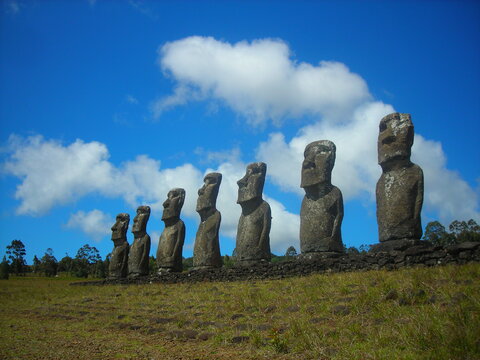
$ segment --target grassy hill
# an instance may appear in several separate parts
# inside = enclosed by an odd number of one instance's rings
[[[60,278],[13,278],[0,282],[0,358],[15,359],[480,359],[480,263],[430,268],[412,268],[395,271],[376,271],[313,275],[305,277],[252,282],[216,283],[89,286],[68,286],[74,279]]]

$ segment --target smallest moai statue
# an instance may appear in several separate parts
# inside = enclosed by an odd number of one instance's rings
[[[111,254],[109,269],[109,279],[115,279],[126,278],[128,273],[128,263],[129,245],[127,241],[127,234],[130,218],[129,214],[125,213],[121,213],[117,215],[115,224],[111,227],[112,233],[111,239],[114,243],[114,248]]]
[[[262,194],[267,170],[267,166],[264,162],[250,163],[246,169],[246,173],[243,178],[237,181],[238,187],[238,196],[237,203],[241,205],[242,210],[237,229],[236,244],[236,252],[237,264],[248,266],[264,261],[270,261],[271,257],[270,247],[271,211],[269,204],[262,198]]]
[[[402,250],[410,246],[420,244],[420,239],[422,235],[421,216],[421,210],[423,202],[424,182],[422,169],[410,160],[412,146],[414,139],[414,128],[410,114],[394,113],[383,117],[379,124],[378,151],[378,162],[382,169],[382,174],[376,185],[377,217],[380,244],[372,246],[372,251],[379,251]]]
[[[157,252],[157,259],[158,273],[161,274],[165,272],[181,272],[183,268],[182,259],[182,254],[185,236],[185,227],[184,222],[180,219],[180,215],[185,199],[185,190],[181,188],[174,188],[168,192],[167,198],[163,204],[164,209],[163,211],[162,220],[165,224],[165,228],[160,237]]]
[[[343,209],[343,200],[341,191],[331,183],[331,174],[334,166],[336,154],[336,148],[334,143],[328,140],[321,140],[310,143],[306,146],[304,154],[305,158],[302,165],[301,187],[304,189],[306,194],[302,202],[300,217],[300,243],[302,255],[309,254],[320,254],[339,253],[343,252],[343,246],[341,234],[341,226],[344,214]]]
[[[200,216],[201,220],[196,236],[193,255],[193,265],[195,269],[208,268],[217,268],[222,266],[222,260],[220,252],[219,237],[219,231],[221,220],[221,214],[216,208],[216,202],[222,178],[222,174],[213,172],[206,175],[204,179],[204,185],[198,191],[198,197],[196,209]]]
[[[151,210],[149,206],[139,206],[137,209],[137,213],[133,221],[132,232],[134,235],[134,241],[130,247],[128,265],[128,278],[135,278],[141,276],[145,276],[149,274],[149,256],[151,244],[150,236],[147,234],[146,229],[147,223],[149,219]]]

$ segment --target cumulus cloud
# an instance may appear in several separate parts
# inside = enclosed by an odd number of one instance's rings
[[[393,112],[393,108],[380,102],[372,102],[359,107],[352,115],[352,120],[348,123],[340,125],[325,121],[319,122],[302,128],[297,135],[287,143],[283,134],[279,133],[273,133],[266,142],[262,142],[257,151],[257,158],[269,163],[269,172],[273,182],[279,185],[283,190],[295,192],[303,196],[304,192],[300,187],[300,176],[304,150],[307,144],[313,141],[324,139],[332,140],[336,145],[336,161],[332,176],[332,182],[341,189],[345,200],[353,199],[365,192],[372,194],[381,171],[377,163],[377,152],[376,145],[379,119],[389,113]],[[294,171],[285,171],[285,163],[289,164]]]
[[[97,209],[95,209],[89,212],[79,211],[71,215],[66,225],[67,228],[73,229],[77,229],[83,232],[96,241],[100,241],[104,236],[110,235],[110,229],[114,222],[114,218],[112,216],[108,215]]]
[[[315,140],[326,139],[332,140],[337,146],[336,162],[332,175],[332,182],[342,190],[345,201],[356,198],[367,196],[371,201],[375,201],[375,187],[382,170],[377,163],[377,150],[376,146],[379,120],[385,115],[395,111],[391,106],[378,102],[370,102],[356,109],[349,123],[340,125],[323,120],[300,129],[299,134],[287,142],[283,134],[277,132],[270,135],[268,140],[261,143],[257,151],[257,158],[269,163],[269,173],[273,182],[285,191],[294,192],[300,195],[304,194],[303,190],[299,187],[303,152],[307,144]],[[436,212],[440,220],[448,223],[455,219],[480,219],[478,208],[478,197],[474,190],[456,173],[448,169],[446,158],[440,143],[426,139],[417,133],[412,151],[412,160],[423,168],[425,180],[425,191],[424,204],[426,210]],[[284,171],[286,161],[297,171]]]
[[[412,160],[421,166],[424,172],[425,184],[426,188],[424,202],[427,210],[435,211],[444,222],[446,224],[454,220],[467,220],[473,217],[476,221],[480,221],[480,213],[478,205],[478,194],[469,184],[462,179],[458,173],[447,168],[447,158],[440,143],[435,141],[429,140],[420,135],[416,135],[414,144],[412,150]]]
[[[26,138],[11,136],[8,143],[8,150],[11,154],[9,158],[3,165],[3,171],[22,179],[22,183],[17,186],[15,198],[21,201],[17,214],[41,215],[57,204],[65,204],[73,201],[91,192],[110,192],[111,179],[115,171],[112,165],[108,161],[109,154],[105,145],[94,141],[89,143],[78,140],[68,146],[64,146],[57,141],[51,140],[46,140],[41,136],[33,136]]]
[[[10,136],[7,148],[9,156],[3,165],[3,172],[17,177],[22,180],[16,189],[15,196],[20,202],[17,214],[38,216],[46,213],[54,206],[70,203],[88,194],[96,193],[109,197],[122,197],[132,208],[142,204],[148,204],[156,210],[160,209],[168,191],[174,187],[184,187],[189,195],[196,193],[198,184],[201,180],[201,172],[188,163],[173,169],[160,169],[160,162],[145,155],[140,155],[134,160],[126,162],[117,167],[110,162],[108,149],[104,144],[94,141],[88,143],[78,140],[66,146],[55,140],[47,140],[40,136],[33,136],[26,138]],[[194,200],[188,195],[185,208],[190,215],[194,212]]]
[[[203,184],[203,178],[206,173],[216,170],[224,174],[218,197],[217,206],[222,213],[221,235],[235,239],[237,226],[241,208],[236,202],[238,187],[236,181],[244,176],[246,165],[240,159],[240,152],[235,149],[226,152],[208,153],[209,160],[219,163],[218,167],[202,172],[191,164],[184,164],[175,168],[161,169],[161,162],[146,155],[139,155],[135,159],[116,166],[109,161],[109,151],[103,143],[78,140],[66,146],[56,140],[47,140],[40,136],[25,137],[11,136],[7,148],[9,155],[7,160],[3,165],[3,171],[21,179],[21,183],[17,187],[15,196],[20,202],[17,214],[38,216],[43,215],[53,207],[66,204],[92,193],[96,193],[106,197],[121,198],[134,209],[141,204],[149,205],[155,213],[161,213],[163,203],[169,190],[178,186],[187,190],[182,214],[198,221],[198,214],[195,210],[198,190]],[[290,213],[279,202],[269,198],[273,216],[275,220],[272,226],[272,249],[283,252],[295,238],[298,231],[298,216]],[[72,216],[68,222],[67,227],[80,229],[93,238],[99,238],[109,232],[113,220],[97,209],[87,213],[80,211]],[[152,240],[158,242],[159,232],[154,230]]]
[[[378,123],[383,116],[394,111],[392,106],[373,99],[364,80],[341,63],[321,60],[317,65],[295,61],[286,42],[276,39],[263,39],[250,42],[244,41],[232,44],[209,37],[193,36],[176,41],[167,43],[160,48],[158,62],[165,74],[174,80],[173,94],[157,100],[153,106],[155,117],[172,107],[182,105],[195,100],[205,100],[223,103],[242,116],[253,126],[265,124],[269,119],[278,125],[286,118],[298,118],[309,116],[313,123],[300,129],[297,135],[287,141],[281,132],[271,133],[268,140],[260,144],[257,150],[257,159],[268,163],[271,180],[282,189],[302,195],[303,191],[299,188],[301,163],[305,146],[312,141],[328,138],[337,144],[337,160],[332,176],[333,182],[340,187],[346,200],[367,196],[373,202],[375,186],[381,171],[377,163],[376,143],[378,134]],[[425,170],[425,209],[436,212],[441,220],[448,222],[455,218],[480,218],[478,208],[478,197],[474,190],[456,173],[447,168],[446,159],[440,144],[417,134],[411,157]],[[289,164],[294,171],[285,171],[285,163]]]
[[[173,94],[157,100],[153,106],[154,113],[157,117],[170,108],[194,100],[209,98],[222,101],[235,111],[245,116],[251,125],[259,125],[270,119],[278,125],[285,117],[299,117],[311,115],[327,117],[339,121],[357,105],[370,98],[366,83],[361,77],[353,73],[342,63],[327,61],[323,61],[316,65],[297,62],[293,59],[288,45],[280,39],[266,39],[249,42],[243,41],[232,45],[209,37],[192,36],[181,40],[167,43],[160,48],[158,62],[164,72],[175,80],[175,89]]]
[[[283,255],[289,246],[294,246],[299,251],[300,247],[299,238],[300,218],[298,214],[294,214],[288,211],[281,202],[267,196],[266,197],[266,201],[270,204],[272,215],[272,223],[270,237],[271,251],[278,255]]]

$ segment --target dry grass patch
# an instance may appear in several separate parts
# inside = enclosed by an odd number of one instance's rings
[[[289,359],[473,359],[480,358],[480,264],[407,269],[392,272],[380,271],[317,275],[279,280],[229,283],[157,284],[122,286],[68,286],[72,279],[16,278],[0,282],[1,309],[0,316],[0,357],[10,359]]]

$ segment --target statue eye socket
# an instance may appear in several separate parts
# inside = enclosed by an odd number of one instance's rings
[[[380,131],[381,132],[385,131],[387,127],[385,123],[383,122],[381,122],[379,127]]]

